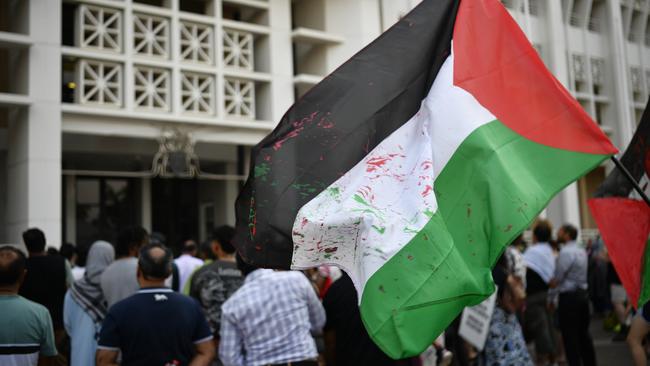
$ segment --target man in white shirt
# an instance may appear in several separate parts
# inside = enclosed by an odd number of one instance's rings
[[[551,223],[546,220],[538,220],[533,227],[533,239],[535,243],[524,252],[523,257],[527,268],[526,275],[526,305],[524,326],[529,337],[534,342],[538,362],[554,364],[557,351],[552,320],[552,316],[547,309],[547,303],[549,284],[555,271],[555,258],[553,250],[549,243],[552,235]]]
[[[191,240],[188,240],[183,243],[182,253],[174,262],[178,268],[179,278],[179,289],[183,289],[187,281],[195,269],[203,265],[203,260],[196,257],[197,251],[197,245],[195,241]]]

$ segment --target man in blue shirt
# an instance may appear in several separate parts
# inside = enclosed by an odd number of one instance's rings
[[[215,351],[212,340],[212,334],[200,307],[192,298],[176,293],[164,286],[165,279],[171,275],[173,259],[171,251],[163,245],[152,244],[142,248],[138,262],[137,275],[141,288],[137,293],[113,305],[103,323],[98,344],[97,365],[116,365],[120,350],[122,354],[122,365],[209,365],[215,355]]]
[[[558,255],[554,277],[550,284],[553,294],[559,293],[558,318],[568,364],[572,366],[576,365],[591,366],[596,364],[595,350],[589,328],[591,319],[590,314],[587,277],[588,265],[588,257],[586,251],[576,243],[577,235],[577,230],[574,226],[567,224],[558,229],[557,238],[559,243],[564,244]]]

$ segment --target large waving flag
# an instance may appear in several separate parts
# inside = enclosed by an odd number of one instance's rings
[[[553,78],[519,28],[498,0],[425,0],[403,19],[308,92],[289,109],[276,129],[252,150],[252,173],[237,201],[237,235],[234,242],[246,260],[263,267],[303,269],[326,263],[339,266],[350,275],[358,291],[362,318],[370,336],[389,355],[395,358],[418,354],[467,306],[479,303],[494,291],[490,270],[505,246],[527,226],[558,191],[617,151],[567,91]]]
[[[650,298],[650,252],[647,245],[650,232],[650,208],[647,203],[643,201],[633,189],[633,184],[627,179],[619,168],[615,168],[607,177],[597,191],[594,198],[588,201],[591,212],[600,230],[601,235],[608,250],[609,256],[634,306],[642,307]],[[645,189],[646,194],[650,193],[648,178],[650,174],[650,100],[633,137],[621,160],[622,165],[626,168],[637,182],[641,182],[641,188]]]

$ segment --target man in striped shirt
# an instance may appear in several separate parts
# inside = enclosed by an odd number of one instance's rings
[[[26,259],[22,252],[10,246],[1,246],[0,251],[0,365],[7,366],[32,366],[48,364],[57,353],[54,343],[54,335],[51,317],[48,310],[44,306],[28,300],[18,295],[18,291],[24,279],[26,271]]]
[[[247,264],[237,255],[238,267],[246,277],[243,284],[222,306],[219,353],[221,362],[226,366],[257,366],[261,365],[284,366],[317,366],[317,349],[312,335],[320,333],[325,321],[325,312],[318,298],[315,290],[305,275],[296,271],[276,271],[269,269],[259,269]]]

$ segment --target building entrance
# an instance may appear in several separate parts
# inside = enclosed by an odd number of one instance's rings
[[[105,240],[113,244],[120,230],[139,221],[140,206],[136,187],[137,183],[136,179],[125,178],[79,177],[76,180],[76,205],[75,209],[76,217],[76,243],[87,246],[98,240]]]
[[[199,236],[198,213],[198,180],[194,179],[166,178],[156,178],[151,180],[152,232],[157,232],[162,233],[166,238],[167,244],[177,254],[183,241],[189,239],[198,240]]]

